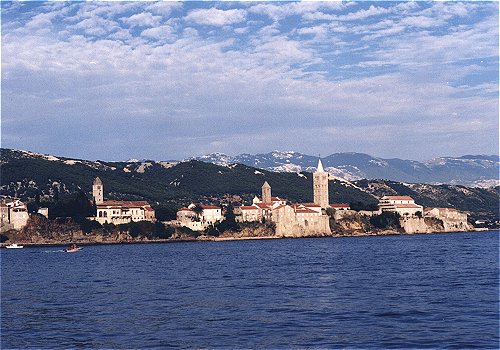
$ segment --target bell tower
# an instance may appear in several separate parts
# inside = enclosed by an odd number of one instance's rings
[[[316,170],[313,174],[313,186],[314,204],[320,204],[321,208],[325,208],[329,207],[328,179],[328,173],[324,171],[321,161],[321,159],[318,160],[318,165]]]
[[[103,203],[103,186],[102,182],[99,177],[96,177],[93,183],[92,189],[93,195],[94,203],[97,204]]]
[[[262,202],[266,204],[272,204],[271,187],[266,180],[262,187]]]

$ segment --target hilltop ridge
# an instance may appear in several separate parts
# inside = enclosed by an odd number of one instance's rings
[[[248,203],[254,195],[259,194],[263,182],[267,181],[273,186],[273,193],[284,197],[293,202],[310,202],[312,198],[312,174],[308,172],[275,172],[242,164],[229,164],[222,166],[197,160],[177,162],[166,162],[149,160],[126,162],[111,162],[82,160],[15,150],[1,149],[2,178],[0,183],[2,194],[18,197],[22,199],[32,199],[38,196],[49,198],[61,193],[69,193],[80,190],[84,191],[90,197],[90,191],[93,179],[98,175],[106,184],[106,197],[110,199],[129,200],[149,200],[154,207],[169,206],[171,213],[180,206],[195,201],[220,204],[229,202],[240,203]],[[330,202],[335,203],[350,203],[354,209],[373,209],[377,203],[377,197],[386,194],[411,195],[419,203],[425,206],[447,207],[452,206],[471,213],[471,219],[498,220],[499,196],[499,187],[475,188],[449,184],[439,185],[371,179],[351,181],[330,180]],[[296,156],[296,152],[288,152],[286,160]]]

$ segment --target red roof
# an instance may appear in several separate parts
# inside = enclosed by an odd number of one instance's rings
[[[305,208],[298,208],[294,210],[296,211],[294,212],[299,213],[312,213],[319,214],[318,212],[311,209]]]
[[[258,210],[258,208],[254,206],[240,206],[239,208],[242,210]]]
[[[256,203],[255,205],[262,209],[267,209],[271,207],[271,205],[270,204],[260,203]]]
[[[312,203],[302,203],[303,206],[308,207],[321,207],[321,205],[320,204]]]
[[[209,205],[199,204],[199,208],[200,207],[203,209],[221,209],[221,208],[217,206]]]
[[[421,206],[414,204],[394,204],[394,207],[399,208],[421,208]]]
[[[336,204],[334,203],[335,204],[330,204],[330,207],[335,208],[339,208],[348,207],[351,205],[343,203]]]
[[[191,209],[184,207],[182,208],[181,208],[177,211],[193,211]]]
[[[383,196],[386,198],[394,200],[413,200],[413,198],[409,196]]]
[[[148,202],[146,201],[123,201],[109,200],[105,200],[107,201],[103,201],[103,203],[99,203],[98,202],[97,207],[107,207],[111,206],[114,207],[135,208],[141,207],[150,206]]]

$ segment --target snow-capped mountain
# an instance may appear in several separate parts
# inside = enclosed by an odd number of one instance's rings
[[[395,158],[391,159],[380,158],[361,153],[335,153],[321,159],[325,170],[334,176],[352,181],[362,179],[386,179],[396,181],[426,183],[443,183],[490,187],[499,185],[499,156],[490,155],[467,155],[459,157],[442,157],[423,162]],[[232,164],[243,164],[277,172],[296,172],[305,171],[310,172],[314,171],[317,165],[318,157],[291,151],[273,151],[265,154],[242,154],[235,156],[231,156],[220,153],[215,153],[193,158],[193,159],[225,166]]]

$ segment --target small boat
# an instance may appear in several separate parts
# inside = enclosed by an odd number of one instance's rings
[[[18,243],[13,243],[11,244],[6,246],[6,248],[11,249],[19,249],[24,247],[21,245],[16,244]]]
[[[69,253],[76,252],[81,250],[83,249],[79,247],[75,244],[73,244],[68,248],[63,251]]]

